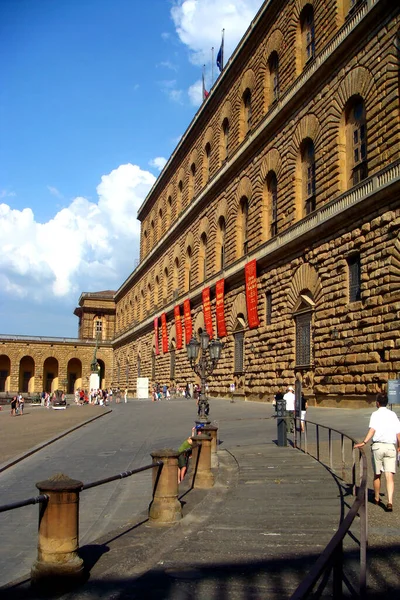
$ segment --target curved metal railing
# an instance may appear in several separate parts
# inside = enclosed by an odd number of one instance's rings
[[[303,433],[300,427],[296,427],[294,445],[299,449],[307,453],[326,466],[335,474],[335,456],[339,450],[341,474],[341,479],[346,482],[347,470],[345,446],[346,440],[351,443],[351,479],[350,484],[355,500],[346,515],[342,518],[340,526],[308,574],[291,596],[289,600],[303,600],[310,597],[319,598],[326,588],[330,576],[332,575],[332,598],[343,598],[343,583],[347,588],[351,597],[366,598],[366,559],[367,537],[367,498],[368,490],[367,481],[368,475],[366,455],[363,448],[359,448],[358,461],[356,459],[354,445],[357,441],[338,430],[309,421],[304,421],[305,429]],[[355,590],[349,579],[344,572],[344,555],[343,542],[347,535],[351,535],[354,541],[354,534],[349,531],[358,514],[360,518],[360,537],[356,542],[359,546],[359,573],[358,590]],[[321,430],[327,430],[327,444],[326,454],[327,462],[323,460],[324,450],[322,446],[325,442],[321,440]],[[312,439],[308,430],[311,426],[315,426],[315,435]],[[296,417],[296,425],[301,425],[301,420]],[[335,440],[333,434],[337,434],[339,439]],[[357,466],[359,483],[357,486]]]

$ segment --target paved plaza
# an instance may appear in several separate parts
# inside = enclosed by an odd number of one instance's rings
[[[159,531],[146,523],[148,505],[151,499],[151,475],[147,472],[82,493],[80,512],[80,545],[92,567],[89,581],[82,589],[64,596],[67,600],[99,598],[223,599],[287,598],[316,559],[338,526],[342,507],[338,483],[327,470],[309,456],[291,447],[279,448],[276,444],[276,424],[273,407],[267,404],[212,400],[211,420],[219,426],[219,448],[215,487],[209,491],[193,490],[189,493],[184,484],[181,491],[184,519],[175,528]],[[152,450],[168,447],[177,448],[189,433],[195,417],[194,401],[181,399],[158,402],[131,400],[126,404],[112,405],[112,412],[98,407],[69,407],[65,412],[27,407],[25,416],[12,419],[1,411],[2,445],[10,447],[18,435],[20,442],[15,444],[15,456],[22,458],[20,450],[28,448],[31,433],[34,447],[40,445],[37,436],[40,422],[43,443],[61,435],[63,426],[69,429],[96,418],[0,473],[1,503],[12,502],[37,495],[35,483],[60,471],[85,483],[150,463]],[[19,580],[19,584],[0,589],[0,598],[33,598],[25,582],[36,554],[38,506],[32,506],[0,514],[2,542],[0,549],[0,585]],[[393,514],[387,514],[379,507],[369,505],[370,553],[370,584],[376,599],[399,589],[399,566],[400,502]],[[361,439],[367,429],[372,408],[355,410],[310,408],[307,417]],[[400,493],[398,475],[396,497]],[[348,552],[356,553],[356,544]]]

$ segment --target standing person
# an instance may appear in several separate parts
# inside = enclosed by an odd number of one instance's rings
[[[394,474],[396,471],[396,454],[400,452],[400,422],[395,412],[392,411],[387,408],[388,398],[385,393],[378,393],[376,400],[377,410],[371,416],[369,424],[369,429],[362,442],[353,447],[358,448],[365,446],[372,438],[372,461],[374,472],[374,479],[373,483],[374,491],[374,504],[380,504],[380,497],[381,477],[383,471],[385,473],[387,498],[386,512],[392,512],[393,508],[394,480]]]
[[[306,411],[308,407],[308,404],[303,392],[301,394],[301,419],[300,423],[301,427],[301,431],[304,432],[305,430]]]
[[[11,407],[10,405],[11,411],[11,416],[16,416],[17,403],[18,401],[17,396],[14,396],[11,401]]]
[[[286,402],[286,407],[287,417],[286,426],[287,432],[294,433],[294,419],[295,403],[295,399],[294,388],[291,386],[287,386],[287,391],[283,397]]]
[[[24,407],[24,399],[22,395],[23,394],[19,394],[19,398],[18,402],[19,406],[19,414],[22,415],[23,415]]]
[[[128,388],[125,388],[124,395],[124,403],[128,403],[127,402]]]

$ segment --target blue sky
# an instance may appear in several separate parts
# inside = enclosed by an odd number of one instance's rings
[[[136,211],[200,105],[202,64],[206,63],[206,85],[211,86],[211,45],[218,51],[222,31],[225,27],[225,58],[229,57],[261,5],[261,0],[146,0],[0,0],[0,333],[76,337],[78,320],[72,314],[81,292],[118,288],[132,270],[138,254],[139,224],[136,219]]]

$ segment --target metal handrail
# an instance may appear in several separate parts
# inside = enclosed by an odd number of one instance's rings
[[[162,467],[164,463],[161,461],[157,461],[153,463],[133,470],[127,471],[122,472],[116,475],[89,483],[82,486],[81,491],[96,487],[116,480],[125,478],[140,472],[148,470],[157,467]]]
[[[42,494],[35,497],[13,503],[6,504],[0,506],[0,513],[12,510],[18,508],[39,503],[43,503],[48,501],[49,496],[45,494]]]
[[[356,497],[346,516],[341,523],[339,528],[330,541],[305,578],[291,596],[289,600],[303,600],[307,598],[324,573],[333,571],[333,589],[335,598],[342,597],[343,567],[343,541],[358,514],[360,518],[360,538],[359,542],[360,550],[359,597],[364,598],[366,594],[366,559],[367,537],[367,495],[368,491],[367,484],[368,473],[366,456],[363,448],[359,448],[360,470],[360,482],[357,490],[355,478],[356,478],[354,451],[355,440],[342,432],[308,420],[304,421],[305,429],[305,443],[304,452],[313,456],[308,450],[307,429],[309,425],[314,425],[316,429],[316,458],[320,463],[320,437],[319,432],[320,428],[328,430],[328,441],[329,467],[333,472],[333,454],[332,431],[340,435],[342,467],[345,463],[344,450],[344,440],[345,436],[352,444],[352,465],[351,474],[353,494],[356,490]],[[301,443],[302,437],[300,428],[300,447],[297,443],[297,429],[296,427],[295,447],[303,449]],[[296,424],[300,424],[301,419],[296,416]],[[317,591],[322,594],[323,589]]]
[[[80,489],[82,491],[102,485],[110,482],[128,477],[137,473],[158,467],[162,467],[164,463],[161,461],[157,461],[151,464],[129,471],[125,471],[113,476],[82,485]],[[50,497],[46,494],[42,494],[35,497],[20,501],[3,505],[0,505],[0,513],[26,506],[34,504],[47,502]]]

